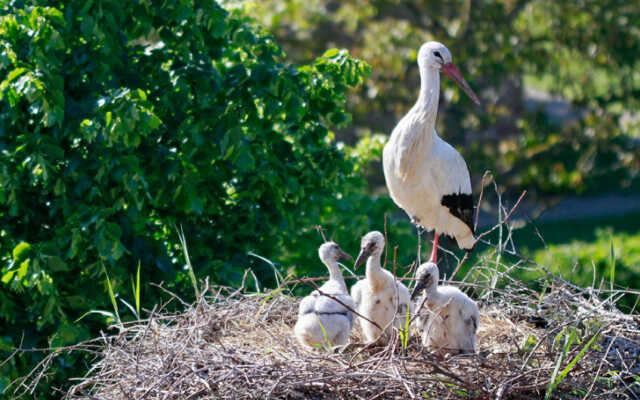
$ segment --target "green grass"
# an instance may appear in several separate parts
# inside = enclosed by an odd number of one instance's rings
[[[518,252],[542,266],[552,273],[560,275],[571,282],[583,287],[594,286],[605,289],[640,288],[640,212],[623,216],[577,220],[554,221],[541,223],[531,223],[524,227],[513,232],[513,241]],[[524,281],[533,281],[543,276],[542,272],[524,271],[516,271],[515,275]],[[627,311],[632,308],[637,300],[637,296],[625,295],[620,303]],[[483,244],[464,267],[469,268],[488,248]],[[505,255],[503,259],[504,263],[516,262],[518,258]],[[497,232],[487,239],[493,243],[497,243]]]
[[[119,310],[115,294],[112,286],[111,281],[104,265],[103,266],[103,270],[105,274],[109,297],[111,301],[115,313],[116,321],[119,325],[121,322],[120,316],[119,314]]]
[[[597,230],[606,228],[611,230],[616,233],[640,234],[640,213],[634,213],[625,215],[612,217],[605,217],[576,220],[553,221],[540,223],[529,223],[524,228],[517,230],[514,234],[514,240],[519,247],[525,248],[530,251],[538,249],[544,248],[544,243],[551,244],[556,244],[569,243],[573,241],[593,242],[598,239]],[[545,241],[543,242],[539,237],[537,233],[538,231]]]
[[[562,381],[562,378],[558,379],[558,373],[562,362],[576,338],[576,331],[572,329],[567,333],[564,334],[564,344],[562,352],[559,353],[557,358],[555,367],[551,376],[550,380],[545,396],[545,400],[549,400],[555,387]]]
[[[329,338],[325,328],[319,317],[318,318],[318,323],[321,329],[325,343],[327,347],[327,349],[331,349],[333,346]]]
[[[197,280],[191,263],[187,245],[186,238],[183,230],[181,226],[178,234],[179,238],[184,255],[185,259],[185,268],[187,271],[194,290],[194,294],[196,299],[198,299],[200,295]]]
[[[408,342],[410,334],[411,309],[408,306],[405,315],[404,325],[399,330],[403,352],[406,352],[406,350],[408,346]]]

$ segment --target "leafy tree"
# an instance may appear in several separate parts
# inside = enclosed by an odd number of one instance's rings
[[[299,60],[307,60],[327,47],[338,46],[345,47],[372,66],[372,76],[349,97],[354,113],[354,124],[340,131],[340,137],[350,143],[373,134],[389,134],[399,119],[415,102],[419,82],[416,58],[418,47],[427,40],[440,40],[451,49],[454,59],[484,102],[483,108],[477,108],[452,84],[444,78],[438,132],[462,150],[477,184],[486,168],[495,171],[499,183],[518,193],[524,188],[545,198],[560,194],[627,188],[637,181],[640,170],[640,127],[637,114],[640,85],[637,72],[640,59],[640,31],[634,28],[640,23],[640,7],[636,2],[594,1],[507,0],[484,2],[471,0],[441,1],[417,0],[372,1],[292,0],[242,1],[242,8],[273,32],[290,56]],[[524,88],[533,86],[564,96],[574,107],[563,121],[556,121],[545,112],[524,107],[530,100]],[[380,168],[376,166],[370,176],[373,186],[383,185]]]
[[[315,260],[318,241],[302,243],[297,239],[300,230],[319,223],[340,196],[353,172],[354,159],[335,146],[331,126],[342,126],[350,120],[344,109],[346,88],[359,84],[370,68],[344,51],[331,50],[310,64],[298,67],[284,62],[284,54],[271,37],[249,25],[240,14],[230,14],[213,1],[124,2],[109,0],[98,1],[4,1],[0,6],[0,243],[2,261],[0,301],[0,353],[4,356],[21,344],[23,348],[66,345],[89,337],[105,325],[93,315],[75,321],[88,310],[111,308],[105,278],[107,273],[117,293],[125,293],[140,261],[143,282],[165,282],[181,293],[188,287],[177,229],[183,227],[196,274],[218,283],[239,284],[243,267],[253,267],[264,284],[274,275],[265,263],[247,256],[248,251],[280,260],[279,255],[295,241],[299,260]],[[16,357],[1,367],[0,390],[13,378],[28,371],[40,357],[38,352]],[[78,371],[80,361],[59,357],[55,384]],[[148,288],[141,295],[148,305],[158,297]],[[45,387],[40,396],[53,396]]]

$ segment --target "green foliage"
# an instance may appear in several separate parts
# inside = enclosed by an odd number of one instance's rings
[[[544,266],[554,273],[561,274],[574,283],[584,287],[591,286],[594,281],[594,273],[596,286],[600,284],[600,279],[609,280],[615,276],[614,287],[637,287],[640,282],[640,234],[619,233],[615,234],[609,229],[597,229],[596,234],[596,240],[592,242],[574,240],[568,244],[549,245],[546,249],[535,250],[532,254],[532,258],[539,264]],[[613,272],[612,255],[612,247],[615,251],[615,273]]]
[[[105,314],[92,314],[78,321],[87,311],[114,308],[117,314],[117,302],[109,305],[127,287],[139,264],[146,282],[165,282],[179,293],[188,294],[190,279],[207,276],[217,283],[238,284],[244,267],[252,267],[263,283],[271,284],[272,270],[259,261],[247,256],[249,250],[282,261],[316,262],[317,237],[300,243],[299,230],[321,223],[348,195],[344,191],[362,187],[353,174],[354,158],[335,146],[331,127],[343,126],[351,120],[344,108],[347,89],[362,82],[371,69],[342,50],[330,50],[309,64],[298,67],[283,61],[285,55],[271,37],[251,26],[241,15],[228,13],[214,1],[129,2],[53,1],[30,0],[0,3],[0,254],[2,258],[0,302],[0,342],[3,356],[20,343],[26,348],[75,343],[96,333],[110,318]],[[12,379],[26,372],[42,355],[30,352],[3,365],[1,376]],[[78,371],[79,359],[59,357],[55,384]],[[193,267],[182,268],[181,243],[174,226],[183,226]],[[140,309],[140,280],[134,286],[137,313]],[[159,295],[148,290],[143,299],[150,305]]]
[[[512,243],[516,252],[543,267],[543,269],[525,267],[513,269],[512,274],[523,282],[531,282],[532,288],[540,290],[540,297],[544,294],[548,282],[545,270],[562,277],[566,280],[580,287],[586,288],[594,286],[603,290],[615,290],[634,289],[640,286],[640,231],[637,223],[639,214],[628,214],[615,217],[610,216],[592,219],[549,221],[533,224],[511,231],[512,239],[506,246],[507,252],[501,254],[504,263],[512,266],[522,261],[522,257],[509,255]],[[476,249],[462,268],[459,276],[463,276],[473,264],[481,260],[492,260],[495,248],[482,245]],[[617,303],[621,310],[627,312],[633,308],[637,312],[638,295],[626,294],[621,297]],[[494,245],[499,243],[500,230],[493,233],[484,238]],[[502,233],[504,242],[509,234],[505,228]],[[472,279],[483,279],[480,275],[474,274]]]

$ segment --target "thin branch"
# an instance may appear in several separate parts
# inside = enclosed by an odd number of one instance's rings
[[[361,318],[367,321],[382,331],[380,325],[366,317],[361,314],[348,305],[346,304],[336,297],[322,291],[320,289],[313,281],[309,282],[303,282],[313,288],[321,295],[330,298],[344,307],[349,311]]]

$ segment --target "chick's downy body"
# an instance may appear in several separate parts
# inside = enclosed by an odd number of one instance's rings
[[[327,242],[320,247],[319,256],[330,272],[330,279],[319,288],[303,299],[299,306],[298,319],[294,329],[294,334],[300,343],[309,348],[334,346],[346,344],[354,322],[354,315],[350,309],[355,309],[354,301],[349,295],[342,275],[339,268],[338,261],[352,258],[339,248],[335,242]]]
[[[415,306],[418,311],[418,316],[415,322],[415,326],[421,334],[423,345],[437,350],[454,351],[468,353],[475,351],[477,339],[476,333],[479,320],[479,311],[475,302],[457,288],[452,286],[437,286],[439,271],[436,264],[430,262],[421,265],[416,272],[417,284],[411,297],[415,297],[420,291],[424,291],[423,295],[418,299]],[[419,308],[424,300],[423,310]]]
[[[411,314],[411,302],[407,287],[396,280],[393,274],[381,267],[380,258],[385,243],[384,236],[379,232],[375,231],[369,233],[362,238],[361,251],[356,262],[356,268],[367,259],[366,278],[357,282],[351,289],[351,294],[356,306],[358,313],[375,322],[379,327],[360,317],[356,318],[366,342],[372,342],[380,339],[385,340],[383,334],[389,331],[393,325],[403,330],[406,323],[407,313]]]

